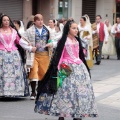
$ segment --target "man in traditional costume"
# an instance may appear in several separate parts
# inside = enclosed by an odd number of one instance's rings
[[[47,48],[45,47],[48,42],[49,36],[49,32],[47,28],[45,26],[43,20],[43,16],[40,14],[36,14],[34,18],[34,25],[33,25],[28,29],[27,30],[24,34],[23,37],[28,40],[29,40],[31,44],[37,48],[34,56],[33,66],[30,70],[29,77],[30,82],[32,91],[31,96],[32,101],[34,98],[35,100],[36,94],[36,81],[40,81],[38,82],[40,85],[40,82],[46,72],[48,68],[49,62],[49,53]]]
[[[120,17],[117,17],[117,23],[113,25],[112,30],[111,28],[111,33],[115,35],[115,44],[117,55],[117,59],[120,60]]]
[[[102,50],[103,42],[105,39],[105,44],[107,44],[109,34],[107,28],[105,24],[101,22],[102,17],[99,15],[97,15],[96,18],[96,23],[95,24],[97,25],[97,29],[95,30],[93,30],[93,34],[98,34],[99,41],[99,45],[98,50],[99,50],[99,54],[96,55],[96,64],[99,65],[100,65],[101,61]]]

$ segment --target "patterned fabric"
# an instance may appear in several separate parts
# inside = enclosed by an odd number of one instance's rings
[[[23,33],[25,34],[21,35],[28,40],[29,40],[32,45],[35,46],[35,35],[36,37],[35,32],[36,34],[35,30],[36,32],[35,25],[32,25],[29,29],[25,30],[27,31]],[[47,31],[48,37],[49,40],[49,32],[47,28],[43,25],[43,28]],[[42,34],[46,34],[46,31],[45,33],[43,32]]]
[[[18,35],[16,31],[12,28],[11,27],[12,33],[10,34],[2,34],[0,31],[0,49],[3,50],[12,51],[17,49],[17,46],[16,48],[15,43],[18,44],[19,44],[20,37]]]
[[[23,67],[21,58],[19,54],[18,50],[13,51],[9,52],[0,50],[0,96],[12,97],[27,96],[29,95],[28,83],[26,79],[26,75],[24,70]]]
[[[107,27],[109,33],[108,42],[109,43],[105,44],[105,40],[104,39],[102,50],[102,55],[116,55],[115,43],[115,39],[113,35],[111,33],[111,27]]]
[[[92,36],[91,31],[91,27],[89,25],[85,25],[83,28],[80,24],[78,27],[78,28],[80,32],[80,37],[82,45],[84,52],[83,50],[85,57],[86,60],[90,60],[90,55],[89,48],[91,45],[92,44],[91,41]],[[88,38],[89,38],[89,39],[88,40]]]
[[[29,40],[32,45],[35,46],[36,46],[36,40],[35,42],[36,37],[38,40],[39,38],[37,38],[35,26],[36,25],[32,25],[29,29],[25,30],[27,31],[23,33],[25,34],[21,35],[28,40]],[[45,33],[43,30],[42,35],[43,36],[47,35],[47,42],[49,38],[49,32],[45,26],[42,27],[45,29]],[[27,55],[27,61],[29,61],[28,64],[31,65],[33,65],[33,61],[34,62],[32,58],[34,56],[30,55],[31,56]],[[29,52],[26,53],[31,54]],[[41,49],[43,47],[42,45]],[[47,32],[47,33],[46,34],[46,32]],[[38,34],[38,36],[39,36],[39,35]],[[38,49],[37,48],[37,50],[38,50]],[[30,66],[30,67],[31,67],[32,66]]]
[[[23,37],[30,41],[30,42],[34,47],[35,45],[35,26],[33,24],[31,27],[24,32],[24,34],[22,34]]]
[[[80,47],[79,49],[79,44],[77,40],[75,38],[76,42],[74,43],[69,43],[70,38],[68,36],[67,38],[64,49],[63,49],[61,57],[59,61],[58,69],[60,69],[60,64],[63,62],[69,63],[73,63],[80,64],[82,62],[80,58],[79,57],[79,51]]]
[[[45,93],[40,95],[35,107],[35,112],[37,112],[41,114],[44,114],[58,116],[78,118],[85,117],[96,117],[98,113],[96,107],[92,84],[90,79],[89,74],[84,64],[82,62],[80,65],[74,64],[69,64],[72,70],[72,72],[69,77],[65,78],[63,82],[62,87],[59,88],[55,96]]]
[[[99,38],[97,33],[93,34],[92,33],[93,43],[93,49],[97,49],[99,45]],[[91,26],[93,31],[97,30],[97,26],[96,23],[93,23],[92,26]]]
[[[35,45],[37,48],[37,50],[35,50],[41,52],[46,51],[45,46],[47,42],[48,38],[49,35],[47,30],[43,27],[42,29],[42,33],[40,34],[37,28],[35,28]]]

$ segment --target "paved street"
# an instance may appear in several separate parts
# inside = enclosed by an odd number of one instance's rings
[[[93,83],[96,99],[99,113],[99,117],[97,118],[92,119],[95,120],[120,120],[120,61],[116,60],[116,56],[114,56],[109,59],[111,60],[102,60],[102,62],[100,66],[96,66],[96,64],[92,70],[91,68],[91,71]],[[34,113],[34,101],[30,101],[28,96],[28,98],[22,99],[0,99],[0,120],[57,120],[57,118],[56,117],[46,116]],[[90,118],[86,118],[83,120],[93,120]],[[68,120],[73,120],[71,119],[65,119]]]

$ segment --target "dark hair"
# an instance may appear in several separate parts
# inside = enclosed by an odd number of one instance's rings
[[[0,27],[2,27],[2,23],[3,17],[8,17],[10,22],[10,25],[12,28],[11,24],[12,22],[9,16],[5,15],[1,15],[0,20]]]
[[[38,100],[40,94],[43,93],[55,94],[57,90],[57,75],[58,69],[57,67],[59,63],[64,47],[66,42],[68,33],[69,33],[69,29],[71,25],[72,24],[76,22],[74,21],[67,21],[67,23],[65,24],[62,37],[59,41],[56,49],[54,54],[52,58],[48,69],[46,73],[41,81],[41,83],[38,83],[38,87],[37,92],[38,90],[37,94],[36,101]],[[76,39],[79,43],[79,57],[83,62],[87,68],[88,72],[90,73],[90,72],[85,59],[84,56],[82,46],[81,41],[79,37],[76,37]]]
[[[100,17],[100,19],[102,19],[101,15],[96,15],[96,17]]]
[[[64,22],[68,20],[64,18],[62,18],[61,21],[62,24]]]
[[[18,24],[20,28],[21,25],[20,20],[13,20],[13,22]]]
[[[55,24],[56,23],[55,19],[49,19]]]
[[[27,24],[27,28],[26,26],[27,29],[31,27],[34,23],[34,21],[29,21]]]
[[[82,19],[85,21],[86,21],[86,19],[83,15],[81,18]]]
[[[60,29],[58,30],[62,30],[60,28],[60,24],[58,20],[56,26],[57,27]]]
[[[62,19],[57,20],[60,22],[58,23],[62,23],[63,22]]]
[[[2,23],[3,17],[8,17],[10,22],[10,26],[16,30],[18,32],[12,21],[11,18],[7,15],[3,14],[0,19],[0,27],[2,27]],[[21,37],[19,33],[18,33],[19,37]]]
[[[2,15],[0,19],[0,26],[1,28],[2,24],[3,17],[8,17],[10,22],[10,26],[17,31],[17,32],[20,38],[21,36],[18,32],[15,26],[12,21],[8,15]]]
[[[74,22],[74,19],[72,17],[67,20],[73,20]]]
[[[116,19],[119,18],[120,20],[120,16],[117,16]]]
[[[16,44],[16,48],[17,47],[22,59],[22,61],[25,65],[26,59],[26,53],[24,49],[18,44]],[[20,38],[21,38],[21,36],[18,32],[18,30],[17,30],[9,16],[5,15],[2,15],[0,19],[0,27],[2,27],[2,21],[4,16],[5,18],[5,16],[9,18],[10,24],[11,27],[16,30],[17,33]]]
[[[0,13],[0,19],[2,16],[3,15],[5,14],[1,13]]]
[[[64,27],[63,31],[63,35],[62,36],[68,35],[70,28],[71,24],[76,23],[74,20],[68,20]]]
[[[53,19],[53,20],[54,25],[56,21]]]

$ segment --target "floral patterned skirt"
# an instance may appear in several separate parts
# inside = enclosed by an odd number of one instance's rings
[[[19,53],[18,50],[13,51],[9,52],[0,50],[0,96],[5,97],[17,97],[28,96],[29,94],[28,81],[27,83],[26,75],[25,71],[23,67],[21,58]]]
[[[93,90],[93,88],[89,74],[84,64],[82,62],[80,65],[74,64],[69,64],[69,65],[72,69],[72,73],[68,77],[64,79],[62,86],[62,87],[59,88],[56,94],[57,95],[50,95],[46,93],[40,95],[35,107],[35,112],[37,112],[41,114],[51,115],[55,116],[68,117],[78,118],[85,117],[94,117],[98,116],[97,108],[95,102],[95,98]]]

